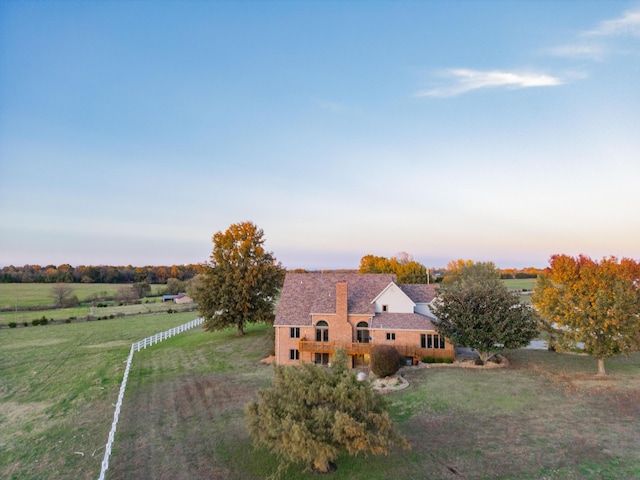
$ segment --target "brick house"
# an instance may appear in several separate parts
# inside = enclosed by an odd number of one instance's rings
[[[455,358],[454,346],[436,332],[433,322],[435,318],[428,308],[435,295],[437,286],[421,284],[397,284],[395,274],[345,274],[287,273],[274,321],[276,363],[286,365],[293,365],[305,362],[329,364],[337,348],[344,348],[349,356],[353,367],[368,364],[371,346],[378,344],[392,344],[402,355],[415,361],[427,356],[443,358]]]

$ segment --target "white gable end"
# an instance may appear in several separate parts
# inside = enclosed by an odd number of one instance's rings
[[[414,313],[416,305],[395,283],[390,283],[373,301],[376,313],[386,312],[395,313]]]

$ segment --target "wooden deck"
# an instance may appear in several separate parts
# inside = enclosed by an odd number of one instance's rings
[[[370,343],[342,342],[338,341],[320,342],[300,340],[298,348],[300,352],[323,353],[332,353],[336,350],[341,348],[345,350],[348,356],[369,354],[372,347],[378,344]],[[414,345],[391,343],[383,343],[395,347],[402,356],[406,357],[410,357],[416,360],[420,360],[425,357],[446,358],[455,358],[455,351],[453,346],[447,343],[445,349],[424,349]]]

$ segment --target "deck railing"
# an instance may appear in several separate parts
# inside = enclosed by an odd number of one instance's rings
[[[336,341],[320,342],[304,340],[300,340],[298,347],[299,352],[322,353],[332,353],[341,348],[349,355],[358,355],[369,354],[373,346],[381,343],[370,343],[350,342]],[[395,347],[401,355],[419,360],[425,357],[446,358],[455,358],[455,351],[453,345],[447,343],[444,349],[424,348],[410,344],[394,343],[384,343]]]

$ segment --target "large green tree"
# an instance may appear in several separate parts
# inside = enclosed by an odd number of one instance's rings
[[[518,296],[508,290],[500,280],[500,272],[492,262],[468,262],[460,262],[457,267],[444,281],[432,310],[437,317],[436,328],[440,334],[446,337],[454,344],[476,349],[480,359],[483,363],[504,349],[519,348],[528,344],[537,334],[538,322],[534,311],[528,306],[520,303]]]
[[[205,320],[204,328],[209,331],[222,329],[236,325],[239,336],[244,334],[244,327],[247,323],[272,322],[274,318],[274,302],[284,279],[284,268],[276,260],[273,253],[264,250],[264,232],[251,222],[233,224],[224,232],[217,232],[213,237],[213,249],[210,261],[205,267],[202,275],[192,292],[198,305],[199,312]]]
[[[329,472],[331,463],[343,452],[353,455],[364,454],[388,454],[393,445],[409,447],[408,443],[397,431],[388,413],[383,397],[373,390],[369,382],[358,382],[355,373],[347,369],[347,357],[343,349],[338,351],[330,369],[306,362],[299,366],[275,366],[273,387],[258,391],[259,400],[248,404],[246,408],[247,425],[256,447],[268,449],[278,457],[281,473],[292,464],[301,463],[316,471]]]
[[[539,276],[535,287],[532,302],[544,320],[543,324],[552,336],[560,349],[575,348],[579,343],[583,344],[585,352],[598,360],[598,375],[606,375],[604,360],[616,354],[627,353],[640,347],[640,263],[630,259],[619,260],[615,257],[604,258],[599,262],[582,255],[574,258],[566,255],[553,255],[547,274]]]

